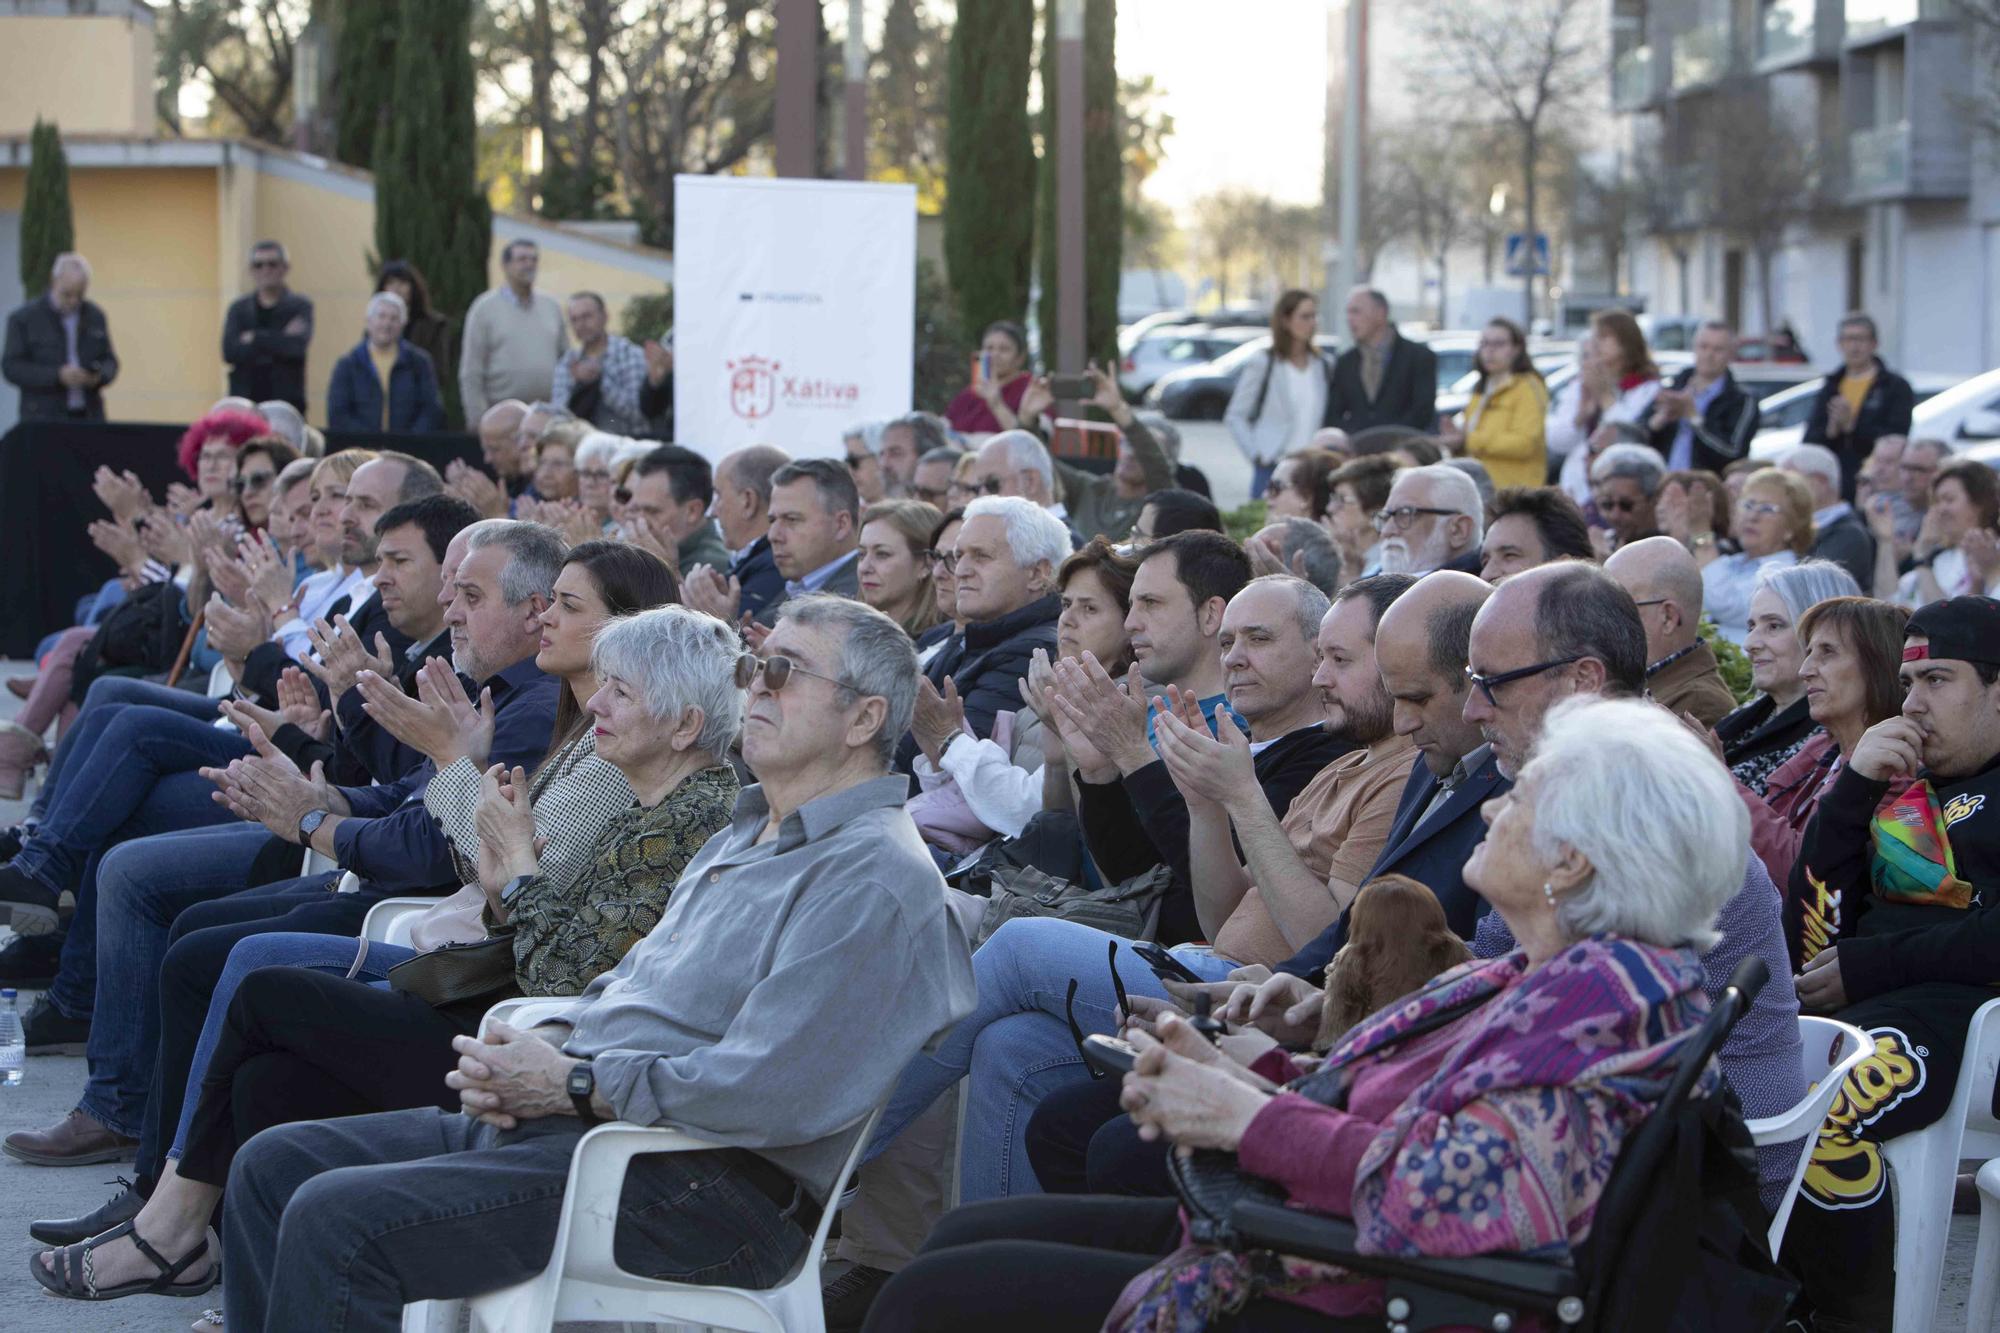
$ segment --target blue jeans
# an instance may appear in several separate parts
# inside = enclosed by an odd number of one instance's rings
[[[1266,491],[1275,471],[1275,464],[1253,463],[1250,499],[1264,499]]]
[[[1023,918],[1006,923],[973,956],[979,1003],[934,1050],[919,1054],[903,1072],[869,1150],[869,1160],[952,1084],[969,1075],[960,1145],[962,1202],[1039,1191],[1026,1151],[1026,1125],[1037,1104],[1054,1089],[1089,1078],[1066,1017],[1066,996],[1072,978],[1079,983],[1071,1011],[1083,1033],[1115,1033],[1117,997],[1110,979],[1109,944],[1118,937],[1089,927],[1050,918]],[[1117,955],[1117,972],[1128,993],[1166,999],[1166,990],[1143,961],[1122,942]],[[1237,965],[1202,949],[1183,945],[1173,954],[1205,979],[1220,980]]]
[[[96,750],[103,728],[122,707],[136,704],[163,708],[200,721],[213,721],[219,714],[216,703],[198,694],[151,681],[130,677],[104,676],[92,682],[86,694],[83,705],[52,756],[46,777],[31,807],[31,817],[36,820],[45,818],[66,786],[70,769]]]
[[[279,1126],[258,1135],[236,1155],[225,1193],[224,1302],[231,1333],[263,1333],[265,1329],[396,1330],[407,1302],[473,1296],[515,1284],[543,1271],[551,1256],[572,1156],[585,1126],[573,1116],[550,1116],[501,1132],[456,1113],[430,1108]],[[782,1281],[804,1253],[809,1237],[796,1218],[797,1200],[783,1208],[750,1183],[733,1152],[697,1151],[635,1157],[618,1198],[612,1261],[630,1273],[684,1283],[769,1288]]]
[[[256,857],[271,835],[259,825],[239,824],[141,838],[110,850],[99,868],[95,937],[98,955],[92,1028],[88,1046],[89,1078],[78,1106],[99,1122],[121,1134],[136,1137],[141,1133],[159,1038],[159,976],[173,922],[188,906],[242,891]]]
[[[350,975],[361,944],[356,937],[284,932],[252,936],[235,943],[215,988],[187,1077],[188,1087],[200,1087],[233,998],[243,978],[256,969],[271,966],[304,967],[341,976]],[[417,955],[415,949],[371,941],[361,968],[351,973],[356,979],[372,982],[384,981],[390,968]],[[198,1097],[187,1097],[167,1157],[172,1161],[181,1158]]]

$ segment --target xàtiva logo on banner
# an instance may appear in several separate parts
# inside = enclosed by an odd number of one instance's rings
[[[732,412],[743,420],[754,421],[767,417],[780,405],[789,409],[850,408],[860,400],[860,387],[857,383],[782,372],[782,363],[762,356],[752,355],[725,362],[729,378],[729,399]]]

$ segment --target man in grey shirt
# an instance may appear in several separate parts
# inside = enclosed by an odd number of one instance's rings
[[[902,804],[906,781],[888,769],[893,746],[910,725],[918,676],[913,646],[893,621],[859,602],[817,595],[787,603],[749,690],[742,753],[759,783],[742,793],[732,826],[712,837],[686,868],[658,926],[554,1021],[525,1034],[498,1024],[484,1038],[459,1037],[460,1064],[446,1081],[460,1092],[464,1115],[429,1109],[285,1126],[260,1135],[239,1154],[228,1183],[224,1291],[233,1330],[394,1328],[408,1301],[461,1298],[512,1285],[539,1273],[550,1257],[573,1150],[596,1120],[672,1126],[719,1147],[635,1158],[625,1176],[614,1256],[621,1268],[658,1278],[752,1287],[775,1286],[799,1260],[863,1119],[922,1047],[974,1007],[968,946],[946,912],[944,885]]]

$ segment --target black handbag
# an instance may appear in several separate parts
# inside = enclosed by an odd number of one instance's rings
[[[420,954],[389,969],[386,978],[392,988],[413,995],[439,1009],[486,998],[496,1001],[518,993],[512,933],[507,933],[472,943],[452,943]]]
[[[169,580],[141,585],[111,610],[75,661],[71,698],[81,704],[91,682],[110,671],[128,674],[156,674],[166,672],[173,666],[188,626],[182,614],[183,593],[178,585]]]
[[[1184,1213],[1190,1238],[1198,1243],[1230,1250],[1244,1249],[1232,1217],[1237,1204],[1246,1201],[1283,1205],[1287,1199],[1286,1191],[1276,1183],[1241,1170],[1234,1153],[1214,1150],[1196,1150],[1187,1154],[1169,1150],[1166,1169]]]

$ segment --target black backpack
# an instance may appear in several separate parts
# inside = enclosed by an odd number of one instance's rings
[[[182,611],[182,591],[171,579],[139,586],[110,612],[76,660],[70,697],[80,705],[94,679],[105,674],[146,675],[166,673],[173,667],[188,626]]]

